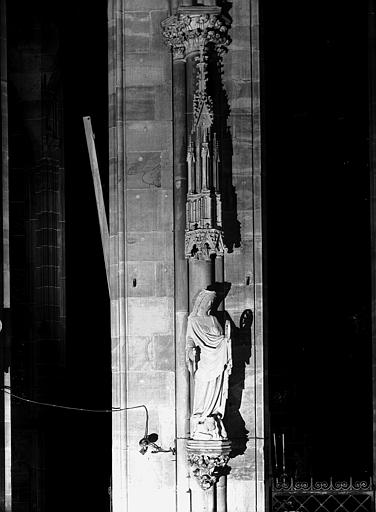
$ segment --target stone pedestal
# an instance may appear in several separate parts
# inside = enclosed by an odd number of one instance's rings
[[[227,465],[231,448],[231,442],[228,440],[204,441],[206,440],[188,440],[186,445],[188,460],[190,467],[192,482],[192,488],[196,487],[196,492],[193,493],[194,501],[191,508],[195,512],[226,512],[227,508],[226,503],[226,477],[228,470]]]

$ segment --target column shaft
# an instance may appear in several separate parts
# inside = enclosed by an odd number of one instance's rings
[[[186,61],[186,95],[187,129],[188,136],[191,132],[192,127],[193,111],[193,102],[194,94],[196,86],[196,78],[197,72],[195,62],[195,57],[197,56],[197,52],[188,54]]]
[[[217,508],[216,512],[227,512],[227,477],[228,476],[224,475],[219,478],[219,479],[216,486],[217,488]]]
[[[205,492],[205,501],[206,501],[205,505],[204,512],[217,512],[216,505],[216,487],[214,484],[211,488],[206,491]]]
[[[208,261],[204,260],[189,259],[189,299],[190,309],[191,311],[195,297],[200,290],[205,289],[210,285],[213,284],[213,268],[214,264],[212,260]]]
[[[174,160],[174,247],[175,281],[175,366],[176,398],[176,443],[177,447],[176,462],[177,511],[187,512],[190,510],[189,471],[185,446],[185,439],[189,438],[189,375],[185,359],[185,338],[188,310],[188,266],[184,249],[185,225],[185,207],[187,191],[186,154],[186,118],[185,111],[186,85],[185,62],[181,60],[175,60],[173,64],[173,138]]]

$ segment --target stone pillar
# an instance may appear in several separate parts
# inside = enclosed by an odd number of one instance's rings
[[[189,375],[185,359],[185,335],[189,308],[188,299],[188,267],[184,251],[185,225],[185,207],[187,192],[186,157],[186,66],[182,52],[176,51],[173,58],[173,141],[174,205],[174,249],[175,305],[175,330],[176,412],[176,474],[177,496],[177,510],[184,512],[189,512],[190,508],[189,473],[186,454],[185,443],[189,436],[189,418],[190,414],[189,399]]]
[[[189,302],[190,310],[192,310],[194,300],[197,294],[200,290],[205,289],[213,283],[213,261],[211,260],[208,261],[191,259],[189,262]]]
[[[175,202],[175,219],[185,219],[185,240],[175,237],[175,244],[180,244],[180,248],[175,247],[175,253],[180,254],[184,246],[184,255],[188,260],[188,273],[189,305],[191,310],[197,293],[215,282],[217,266],[223,279],[223,264],[216,265],[216,258],[223,259],[223,254],[221,197],[218,180],[219,163],[216,157],[217,145],[213,122],[214,116],[213,101],[208,92],[207,62],[209,57],[208,44],[219,53],[227,43],[227,20],[221,18],[221,9],[217,7],[192,6],[191,2],[182,4],[177,13],[162,23],[165,40],[171,47],[175,56],[186,59],[186,114],[187,118],[186,135],[187,139],[185,175],[188,186],[180,197],[185,201]],[[179,445],[188,461],[191,468],[191,510],[195,512],[218,512],[217,503],[222,511],[226,510],[225,500],[226,492],[224,488],[226,480],[222,479],[218,497],[216,484],[220,471],[227,463],[230,450],[230,442],[226,440],[210,441],[188,440],[186,446]],[[183,412],[179,403],[183,403],[186,413],[186,400],[189,395],[189,389],[185,380],[184,386],[177,389],[177,408],[178,414]],[[176,342],[176,351],[181,361],[185,361],[185,334],[180,332]],[[177,98],[174,93],[174,101],[180,100],[178,108],[182,105],[181,97]],[[181,277],[176,277],[176,284],[181,283]],[[180,147],[174,146],[174,150],[179,151]],[[176,372],[181,371],[180,367],[176,366]],[[179,157],[175,155],[174,161]]]
[[[124,145],[125,135],[124,108],[124,16],[124,0],[109,0],[108,7],[108,36],[109,40],[108,49],[109,75],[109,195],[110,275],[112,378],[112,407],[124,409],[127,403],[126,396],[125,304],[126,296],[125,261],[126,257],[125,234],[125,157]],[[127,466],[127,446],[126,410],[112,415],[112,512],[124,512],[128,511],[127,492],[128,479]]]
[[[227,475],[225,474],[220,476],[216,485],[217,489],[217,512],[227,512]]]

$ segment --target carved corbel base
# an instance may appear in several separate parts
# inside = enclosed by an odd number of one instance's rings
[[[220,477],[227,474],[228,468],[227,464],[229,459],[229,455],[231,450],[231,442],[227,440],[207,441],[201,440],[188,440],[186,445],[188,456],[188,460],[192,473],[197,480],[201,488],[205,491],[209,490],[217,482]]]

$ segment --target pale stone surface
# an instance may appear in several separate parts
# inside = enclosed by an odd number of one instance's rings
[[[142,86],[144,87],[128,87],[126,90],[127,103],[126,104],[126,120],[151,120],[155,119],[155,87]]]
[[[139,370],[137,371],[146,370],[144,371],[151,370],[152,366],[153,357],[151,353],[152,347],[152,336],[127,336],[128,358],[128,370]]]
[[[228,295],[226,302],[226,309],[232,310],[239,306],[240,306],[244,309],[251,308],[252,310],[254,306],[253,295],[253,291],[252,287],[246,285],[243,278],[243,283],[239,284],[232,284],[231,290],[231,294]]]
[[[158,404],[158,406],[173,406],[174,402],[174,373],[165,371],[134,371],[129,372],[128,381],[129,393],[128,395],[134,404],[144,404],[148,407],[153,404]]]
[[[165,10],[150,10],[151,24],[151,43],[153,51],[159,50],[164,53],[166,52],[166,47],[164,43],[161,31],[161,25],[162,20],[166,19],[169,13]]]
[[[144,261],[167,260],[171,257],[172,239],[172,233],[168,232],[161,232],[153,231],[155,232],[129,233],[127,237],[128,255],[128,261],[139,261],[141,253]]]
[[[224,60],[224,71],[227,76],[232,76],[236,80],[251,80],[251,65],[250,50],[241,50],[229,51]]]
[[[127,222],[128,232],[157,231],[172,231],[172,221],[171,214],[173,193],[169,190],[165,190],[161,189],[157,190],[134,189],[127,192]],[[153,214],[150,213],[152,210]]]
[[[126,0],[125,5],[125,11],[139,11],[142,6],[142,10],[146,10],[159,9],[163,9],[167,11],[169,7],[169,3],[168,0]]]
[[[127,153],[127,186],[128,190],[135,188],[145,188],[149,189],[161,187],[165,189],[171,188],[172,167],[171,148],[158,151],[136,151]]]
[[[173,264],[168,262],[161,262],[156,264],[156,296],[160,296],[173,297],[174,293]]]
[[[237,3],[235,8],[231,10],[231,15],[233,20],[232,27],[231,36],[239,27],[244,26],[249,28],[250,16],[250,2],[240,1],[242,2]]]
[[[230,98],[229,103],[231,110],[232,116],[236,116],[237,114],[252,113],[251,97],[251,93],[252,85],[251,81],[237,81],[235,80],[230,82],[229,81],[225,81],[226,90],[228,90],[230,94]]]
[[[152,353],[153,369],[157,370],[166,371],[175,371],[175,362],[171,356],[174,354],[174,340],[172,335],[155,335],[153,338],[152,349]]]
[[[155,122],[149,121],[142,122],[127,122],[127,151],[156,151],[166,149],[171,147],[172,140],[171,127],[171,123],[166,121]]]
[[[240,168],[242,175],[246,174],[248,169],[248,176],[251,180],[251,170],[252,166],[253,148],[251,142],[247,142],[243,141],[239,142],[235,139],[234,146],[234,152],[232,161],[233,163],[233,171],[237,173]],[[236,194],[243,193],[241,189],[239,192],[238,188],[242,189],[243,187],[236,187]],[[233,186],[236,186],[235,182]]]
[[[126,59],[125,68],[127,87],[142,86],[150,86],[162,84],[171,81],[170,70],[170,60],[168,54],[156,53],[145,53],[129,54]]]
[[[173,282],[173,267],[171,263],[144,261],[139,261],[137,262],[130,262],[127,264],[128,282],[128,295],[131,297],[162,296],[173,296],[174,287]]]
[[[129,12],[129,11],[124,14],[124,27],[127,43],[125,47],[127,53],[135,52],[138,53],[148,52],[150,49],[150,17],[148,12]]]
[[[173,320],[172,322],[173,300],[165,297],[160,297],[156,298],[150,297],[145,298],[128,298],[126,308],[128,320],[128,327],[127,331],[129,335],[144,336],[150,336],[156,334],[167,334],[172,332]]]
[[[233,139],[232,139],[233,143],[237,143],[237,149],[234,148],[234,155],[237,155],[239,148],[243,142],[250,143],[254,142],[254,134],[252,131],[255,113],[251,116],[250,113],[246,112],[246,108],[251,106],[248,95],[248,101],[243,101],[243,111],[239,111],[233,112],[230,122],[231,122]],[[239,102],[243,99],[236,95],[236,101]],[[246,93],[250,93],[249,89]],[[234,93],[237,94],[237,89]]]
[[[138,442],[144,434],[145,422],[144,411],[140,410],[128,412],[128,423],[130,432],[129,439],[128,461],[132,470],[129,474],[129,496],[130,510],[148,511],[152,508],[158,510],[167,510],[172,512],[175,508],[174,483],[174,465],[173,458],[171,453],[152,454],[150,448],[145,455],[140,455]],[[148,406],[150,416],[149,431],[158,433],[159,438],[157,443],[166,448],[170,447],[173,443],[174,435],[174,409],[173,402],[167,406],[152,399],[152,404],[158,404],[158,407],[148,405],[148,395],[142,401]],[[129,397],[132,401],[138,399],[131,391]],[[171,380],[161,382],[162,385],[171,385]],[[155,381],[149,384],[157,384]]]
[[[138,262],[130,262],[127,264],[128,288],[128,297],[140,297],[144,296],[155,295],[153,292],[156,288],[156,275],[155,262],[149,262],[142,261]]]
[[[247,238],[252,238],[254,234],[254,229],[253,218],[254,216],[253,211],[247,210],[243,210],[239,209],[237,213],[238,213],[237,217],[242,227],[242,234]]]

